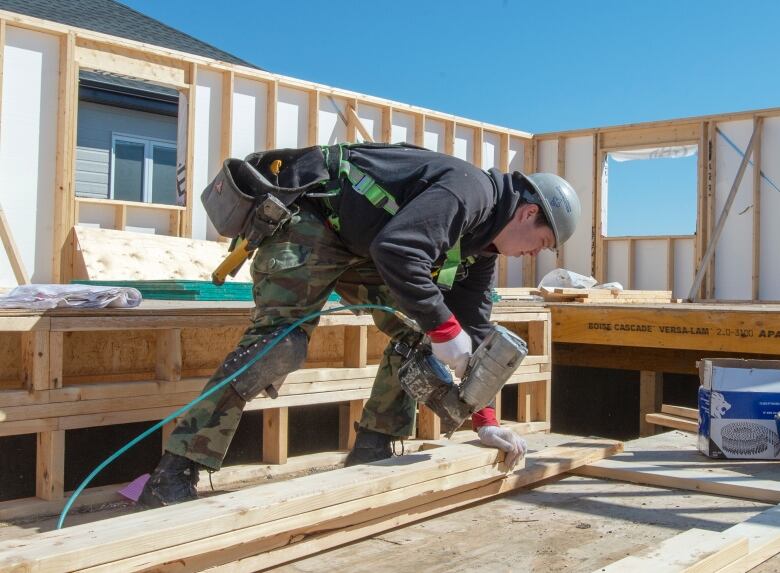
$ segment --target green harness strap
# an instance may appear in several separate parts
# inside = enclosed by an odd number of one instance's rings
[[[343,158],[343,144],[339,144],[339,174],[347,178],[356,192],[363,196],[375,207],[383,209],[392,216],[398,212],[399,208],[394,196],[376,182],[373,178],[351,163]],[[461,255],[460,238],[454,246],[446,252],[444,263],[438,272],[437,285],[447,289],[451,289],[456,278],[458,269],[462,262]],[[340,222],[338,216],[334,213],[329,201],[327,201],[331,214],[327,219],[337,232],[340,228]],[[468,264],[473,263],[474,257],[467,257]],[[325,149],[327,154],[327,147],[323,146]]]

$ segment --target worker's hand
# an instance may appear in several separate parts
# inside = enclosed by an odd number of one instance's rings
[[[512,430],[498,426],[482,426],[477,431],[480,440],[483,445],[500,449],[506,453],[505,459],[505,463],[510,470],[514,468],[518,461],[524,458],[527,450],[527,445],[524,439],[523,439]]]
[[[471,338],[462,330],[454,338],[445,342],[431,342],[432,350],[435,357],[449,366],[458,378],[462,378],[472,353],[472,343]]]
[[[449,319],[427,333],[431,340],[432,351],[435,357],[450,367],[458,378],[462,378],[472,352],[472,344],[471,339],[462,329],[454,314]]]

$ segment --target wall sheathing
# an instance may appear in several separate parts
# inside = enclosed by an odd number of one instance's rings
[[[53,251],[52,234],[54,210],[55,162],[57,139],[58,78],[59,70],[59,42],[56,37],[38,32],[7,26],[2,61],[2,102],[0,121],[0,201],[31,282],[51,282]],[[4,255],[0,257],[0,284],[16,284],[10,263]]]
[[[539,142],[537,148],[536,167],[536,171],[555,173],[557,172],[558,156],[558,144],[557,140],[546,140]],[[557,262],[555,253],[548,251],[542,251],[536,258],[536,282],[538,282],[549,272],[557,267]]]
[[[234,83],[232,124],[231,155],[242,158],[255,151],[265,149],[267,138],[267,108],[268,88],[265,83],[237,77]]]
[[[715,298],[727,300],[751,300],[751,295],[753,219],[752,215],[753,195],[753,168],[748,164],[715,251]],[[747,148],[753,128],[753,122],[748,120],[719,123],[716,141],[716,189],[715,212],[719,215],[722,211],[743,156],[726,141],[724,135],[743,151]]]
[[[760,256],[759,298],[766,300],[780,300],[780,245],[780,225],[778,221],[780,213],[780,160],[780,118],[765,118],[763,125],[761,152],[761,170],[764,176],[760,178]]]
[[[216,174],[221,166],[221,143],[222,75],[216,72],[201,69],[198,73],[195,95],[194,154],[193,175],[193,187],[196,191],[192,207],[193,211],[192,238],[215,240],[220,236],[209,220],[200,200],[200,192]]]

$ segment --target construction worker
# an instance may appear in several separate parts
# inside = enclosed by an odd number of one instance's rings
[[[579,199],[569,183],[554,174],[503,173],[496,169],[484,171],[459,158],[407,145],[346,144],[331,146],[279,151],[281,173],[275,184],[299,187],[318,178],[328,179],[331,192],[304,194],[295,201],[292,217],[259,244],[252,262],[255,308],[252,323],[237,346],[208,382],[205,391],[239,368],[293,321],[321,309],[334,289],[346,304],[373,303],[399,308],[429,335],[434,356],[453,370],[456,376],[462,375],[472,351],[490,331],[491,295],[498,254],[518,257],[560,247],[573,233],[581,211]],[[316,320],[297,327],[244,373],[187,412],[169,438],[164,455],[146,485],[139,501],[146,506],[156,507],[195,498],[199,469],[219,470],[246,403],[262,393],[274,398],[286,375],[302,366]],[[384,352],[369,400],[365,405],[347,465],[371,462],[391,457],[393,441],[413,434],[417,404],[403,392],[396,375],[403,360],[391,343]],[[499,425],[491,406],[474,414],[472,424],[483,444],[506,451],[506,463],[511,467],[525,455],[526,443],[514,432]],[[413,345],[423,336],[392,315],[376,310],[372,314],[376,326],[393,340]],[[274,153],[264,152],[246,159],[260,171]],[[215,182],[216,191],[222,194],[222,182]]]

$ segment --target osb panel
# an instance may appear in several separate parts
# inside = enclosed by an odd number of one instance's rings
[[[0,389],[16,389],[22,387],[20,370],[21,350],[21,333],[0,333]]]
[[[151,373],[155,372],[156,336],[155,331],[144,331],[128,330],[126,331],[96,331],[68,332],[64,333],[63,350],[63,377],[66,385],[69,377],[81,376],[141,373]]]
[[[221,364],[226,355],[234,349],[242,336],[245,329],[241,327],[212,327],[208,328],[202,328],[182,329],[181,335],[182,349],[182,370],[187,371],[207,369],[214,369]]]

